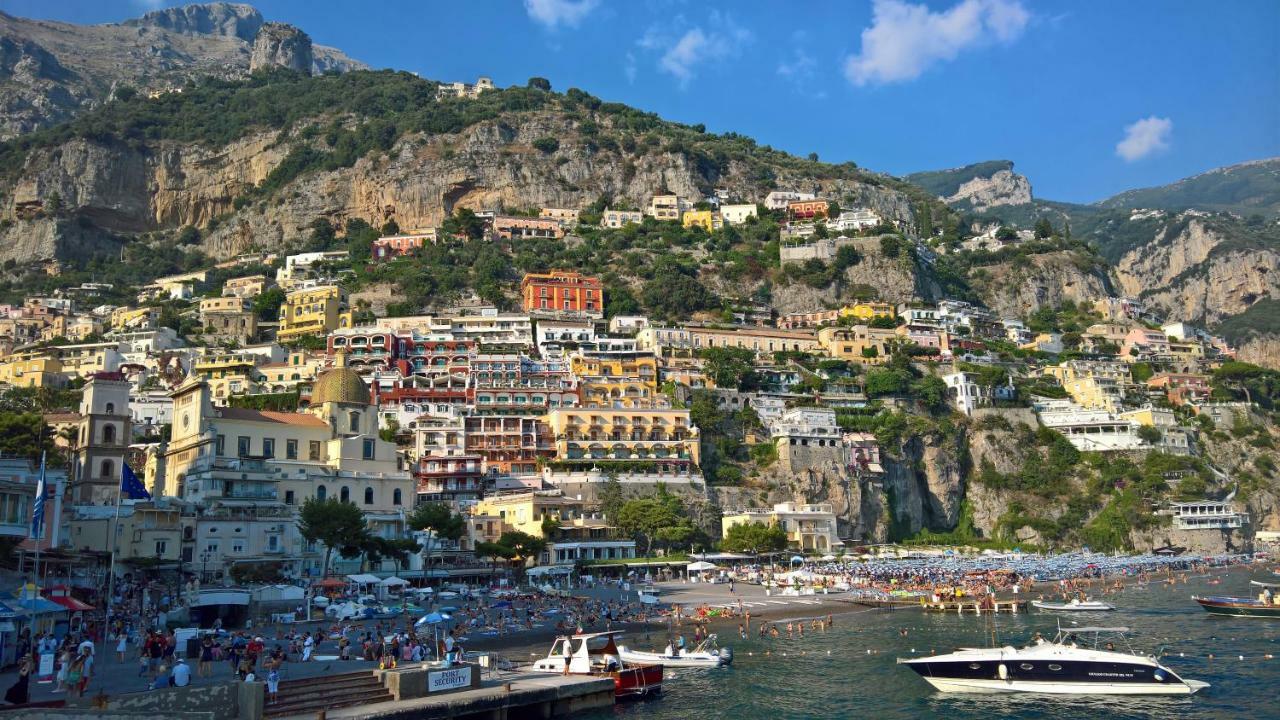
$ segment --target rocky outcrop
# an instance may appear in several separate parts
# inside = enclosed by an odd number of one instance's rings
[[[799,283],[774,288],[771,294],[771,305],[781,314],[813,312],[851,302],[866,288],[873,288],[878,299],[897,304],[915,300],[934,301],[942,296],[942,291],[927,267],[912,258],[885,256],[879,238],[854,238],[852,244],[858,253],[859,261],[846,269],[844,275],[839,281],[825,288],[815,288]]]
[[[964,182],[955,193],[943,199],[949,204],[964,204],[976,211],[984,211],[995,207],[1007,205],[1020,205],[1032,202],[1032,190],[1029,179],[1008,169],[999,171],[988,177],[977,177]]]
[[[1251,335],[1237,346],[1237,359],[1276,370],[1280,370],[1280,335],[1268,333]]]
[[[1229,233],[1200,217],[1172,223],[1151,241],[1124,254],[1116,264],[1116,273],[1122,293],[1142,298],[1155,312],[1199,323],[1214,324],[1227,317],[1243,312],[1260,299],[1280,296],[1280,246],[1254,243],[1235,243]]]
[[[254,39],[250,59],[250,72],[276,67],[284,68],[292,71],[310,74],[313,66],[312,42],[307,34],[290,25],[272,22],[263,24]]]
[[[0,13],[0,140],[66,121],[111,97],[124,86],[144,94],[170,92],[193,80],[209,76],[226,79],[245,77],[250,71],[253,43],[264,23],[260,13],[248,5],[209,3],[159,10],[123,23],[87,26],[25,19]],[[334,49],[316,46],[311,50],[312,59],[303,63],[305,53],[264,50],[264,61],[314,72],[345,71],[367,67]]]
[[[162,9],[146,13],[142,17],[123,21],[121,25],[130,27],[151,28],[185,34],[233,37],[251,43],[264,23],[263,15],[254,7],[244,4],[220,3],[194,4]]]
[[[989,307],[1003,317],[1022,317],[1044,306],[1056,307],[1068,299],[1074,302],[1088,302],[1113,294],[1111,279],[1101,263],[1088,256],[1067,250],[1018,258],[1008,262],[978,268],[971,272],[969,277],[972,287]]]

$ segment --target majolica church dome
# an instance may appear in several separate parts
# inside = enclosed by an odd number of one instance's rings
[[[350,368],[341,365],[319,375],[313,386],[310,403],[314,406],[330,402],[337,403],[367,405],[371,403],[369,388],[361,376]]]

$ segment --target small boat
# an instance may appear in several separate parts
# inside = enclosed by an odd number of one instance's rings
[[[733,658],[732,649],[727,647],[723,648],[718,647],[716,634],[711,634],[691,650],[677,651],[669,645],[661,653],[633,650],[623,645],[618,646],[619,656],[627,663],[660,663],[667,667],[698,667],[703,668],[724,666],[730,664]]]
[[[1116,608],[1109,604],[1089,599],[1082,600],[1075,598],[1069,602],[1063,603],[1036,600],[1031,602],[1032,606],[1038,609],[1052,611],[1112,611]]]
[[[622,699],[633,698],[643,698],[661,691],[664,668],[663,664],[630,662],[622,658],[615,640],[621,633],[614,631],[557,637],[547,656],[535,662],[529,671],[537,673],[588,675],[613,678],[615,686],[615,697]]]
[[[1266,588],[1257,598],[1222,596],[1192,596],[1192,599],[1202,606],[1207,612],[1214,615],[1259,618],[1280,618],[1280,594],[1273,594],[1270,588],[1280,588],[1280,584],[1255,581],[1250,581],[1253,585]]]
[[[1208,683],[1182,678],[1151,656],[1137,654],[1130,648],[1125,652],[1116,651],[1114,640],[1098,647],[1101,636],[1112,636],[1126,645],[1127,628],[1084,627],[1060,630],[1052,642],[1039,638],[1026,647],[968,648],[944,655],[896,660],[907,665],[939,691],[974,693],[1037,693],[1071,695],[1190,695],[1208,687]]]

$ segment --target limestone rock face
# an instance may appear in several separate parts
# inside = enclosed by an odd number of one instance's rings
[[[1203,219],[1193,218],[1188,222],[1174,224],[1153,239],[1123,255],[1115,266],[1121,290],[1126,294],[1141,298],[1153,309],[1162,314],[1211,325],[1229,316],[1243,312],[1260,299],[1280,297],[1280,248],[1270,245],[1237,243]]]
[[[282,23],[272,23],[263,24],[254,38],[250,60],[250,72],[273,67],[280,67],[310,75],[313,65],[312,41],[308,35],[295,27]]]
[[[1267,333],[1250,335],[1237,349],[1237,359],[1273,369],[1280,370],[1280,335]]]
[[[1067,300],[1078,302],[1089,302],[1112,294],[1112,282],[1108,272],[1090,261],[1086,257],[1072,252],[1061,251],[1031,256],[1014,261],[982,267],[970,277],[975,290],[987,305],[1002,317],[1021,317],[1043,306],[1056,306]]]
[[[1026,204],[1032,202],[1032,188],[1030,182],[1025,176],[1015,173],[1011,169],[999,170],[989,177],[975,177],[961,184],[957,191],[943,200],[949,204],[967,202],[977,211],[983,211],[997,206]]]
[[[148,12],[142,17],[123,21],[122,25],[132,27],[161,29],[178,33],[232,37],[251,42],[264,22],[262,14],[249,4],[213,3],[187,5]]]

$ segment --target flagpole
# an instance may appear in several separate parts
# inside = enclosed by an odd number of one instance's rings
[[[37,649],[35,643],[35,622],[36,618],[34,598],[38,593],[40,550],[40,543],[43,535],[44,515],[43,505],[45,497],[36,497],[36,503],[39,507],[39,523],[33,523],[33,529],[35,537],[35,551],[30,594],[27,599],[31,601],[31,610],[29,614],[29,643],[28,654],[38,660]],[[47,494],[46,483],[46,453],[42,451],[39,477],[37,481],[37,491],[42,495]],[[32,668],[31,672],[35,674],[37,668]]]
[[[111,530],[110,544],[111,550],[107,595],[104,601],[106,612],[105,616],[108,623],[110,622],[114,592],[114,570],[116,561],[118,525],[120,516],[124,471],[126,465],[122,463],[120,482],[117,483],[117,494],[115,506],[115,515]]]

